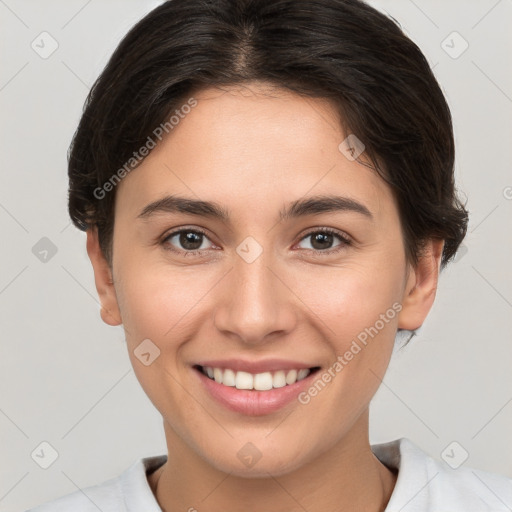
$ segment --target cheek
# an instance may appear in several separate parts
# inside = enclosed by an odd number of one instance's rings
[[[119,302],[124,325],[127,330],[127,336],[131,338],[153,338],[164,341],[172,338],[173,334],[182,328],[193,315],[194,308],[199,302],[208,288],[208,282],[189,271],[177,271],[171,272],[167,269],[154,269],[150,271],[144,269],[143,265],[135,266],[131,269],[125,267],[121,285],[117,289]]]
[[[316,317],[319,325],[335,348],[342,350],[348,342],[378,322],[377,328],[385,337],[391,334],[397,323],[397,309],[400,309],[402,278],[401,269],[381,266],[375,263],[369,264],[361,261],[358,263],[350,262],[342,267],[333,267],[328,271],[321,269],[304,274],[301,280],[296,281],[295,291],[310,311],[308,316],[312,318]],[[384,315],[385,324],[379,319]]]
[[[395,272],[388,267],[386,272],[376,266],[365,267],[353,265],[349,268],[333,269],[328,283],[324,286],[318,286],[322,282],[317,279],[308,279],[304,281],[298,294],[314,314],[309,313],[309,317],[314,324],[313,329],[323,333],[323,337],[331,349],[331,361],[327,362],[328,368],[318,375],[314,388],[309,390],[304,398],[304,402],[314,401],[316,396],[321,394],[325,399],[318,400],[317,404],[322,403],[325,408],[317,412],[326,422],[329,417],[354,418],[365,408],[377,389],[389,363],[394,343],[401,306],[399,267]]]
[[[164,414],[169,410],[175,411],[174,416],[179,417],[178,411],[187,416],[187,396],[179,383],[184,382],[187,377],[181,361],[181,346],[188,342],[191,323],[194,319],[194,307],[204,293],[190,284],[197,283],[192,277],[175,272],[171,275],[168,271],[150,271],[134,263],[133,267],[126,265],[123,269],[123,277],[116,289],[121,310],[130,360],[136,376],[141,386],[155,407]],[[193,423],[194,419],[189,417],[189,423]],[[150,353],[144,360],[144,353]]]

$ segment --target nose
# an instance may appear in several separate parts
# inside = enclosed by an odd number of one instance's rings
[[[253,345],[264,344],[284,336],[293,331],[297,321],[297,316],[294,305],[297,300],[278,265],[273,264],[266,256],[265,251],[254,261],[249,263],[236,256],[231,271],[225,276],[221,285],[221,297],[216,308],[214,321],[216,328],[226,336],[237,339],[246,344]]]

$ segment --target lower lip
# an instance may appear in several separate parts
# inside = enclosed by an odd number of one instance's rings
[[[240,390],[235,387],[227,386],[220,384],[203,374],[201,370],[194,368],[193,370],[198,376],[202,384],[209,393],[221,404],[230,410],[250,416],[259,416],[269,414],[277,411],[296,399],[301,392],[310,385],[312,379],[318,371],[313,372],[303,379],[292,384],[279,388],[264,391],[248,390]]]

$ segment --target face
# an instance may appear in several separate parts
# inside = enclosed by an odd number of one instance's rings
[[[412,269],[407,262],[397,206],[391,190],[376,172],[348,158],[338,147],[346,137],[332,106],[325,100],[306,98],[281,90],[271,90],[258,82],[247,88],[208,89],[194,95],[197,103],[138,167],[117,186],[113,244],[112,285],[105,276],[109,273],[93,232],[89,232],[88,245],[106,323],[124,325],[129,353],[138,380],[164,420],[167,440],[217,469],[241,476],[276,475],[294,471],[324,453],[340,448],[347,439],[367,436],[366,412],[388,365],[398,327],[413,329],[420,326],[433,300],[441,246],[432,245],[423,263]],[[189,200],[178,208],[167,196]],[[215,203],[216,209],[199,204],[195,201]],[[249,457],[261,457],[253,468]]]

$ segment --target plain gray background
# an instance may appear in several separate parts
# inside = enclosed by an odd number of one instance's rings
[[[161,418],[139,386],[128,359],[122,327],[111,328],[101,322],[91,266],[85,250],[85,235],[72,226],[67,215],[66,153],[88,91],[122,36],[137,20],[161,2],[135,0],[41,1],[0,0],[1,39],[0,100],[0,160],[0,317],[1,321],[0,370],[0,512],[22,510],[118,475],[137,458],[166,452]],[[468,454],[464,465],[512,476],[512,380],[510,368],[512,359],[512,236],[512,182],[510,150],[512,138],[511,0],[394,0],[373,0],[372,5],[392,15],[424,52],[444,91],[452,111],[457,147],[456,174],[459,186],[467,196],[470,213],[469,233],[457,259],[442,273],[437,299],[429,318],[408,347],[396,352],[371,409],[371,443],[378,443],[406,436],[437,459],[459,462]],[[43,442],[49,443],[59,456],[46,470],[35,461]]]

